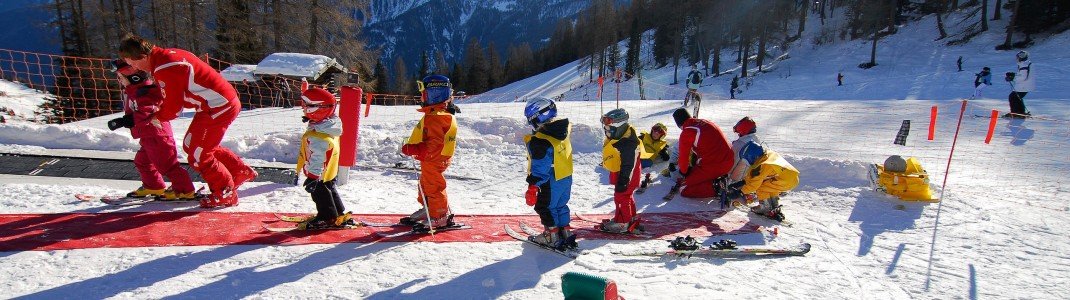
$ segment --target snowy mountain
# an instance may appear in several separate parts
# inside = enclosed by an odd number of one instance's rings
[[[466,43],[473,38],[479,40],[484,46],[491,42],[495,43],[501,56],[510,44],[517,45],[527,43],[536,49],[548,38],[558,20],[572,17],[591,4],[589,0],[519,0],[497,1],[465,0],[434,1],[424,0],[374,0],[371,5],[371,17],[363,32],[371,48],[382,48],[386,64],[392,64],[394,58],[400,56],[411,66],[418,66],[421,51],[428,52],[432,60],[435,51],[442,51],[447,61],[454,63],[463,57]]]
[[[46,25],[54,16],[50,14],[51,10],[39,7],[52,2],[47,0],[5,0],[0,7],[0,49],[11,49],[32,52],[56,54],[60,52],[58,31]]]

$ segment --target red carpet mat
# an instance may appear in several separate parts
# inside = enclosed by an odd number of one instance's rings
[[[111,213],[13,214],[0,214],[0,251],[51,250],[134,247],[219,245],[285,245],[353,242],[357,243],[380,242],[490,242],[513,241],[504,233],[503,226],[507,224],[517,229],[518,221],[542,230],[536,215],[457,215],[455,221],[472,225],[472,229],[443,232],[433,235],[405,235],[406,227],[367,227],[345,230],[272,232],[265,230],[262,226],[283,227],[295,224],[280,221],[271,213],[233,212],[119,212]],[[690,235],[696,237],[757,232],[760,228],[741,216],[730,217],[719,211],[679,213],[643,213],[644,225],[651,238],[664,239],[678,235]],[[592,230],[596,223],[574,218],[571,223],[580,240],[613,240],[644,239],[636,236],[613,234]],[[402,215],[369,214],[354,217],[367,222],[396,222]],[[591,219],[609,218],[609,215],[584,215]]]

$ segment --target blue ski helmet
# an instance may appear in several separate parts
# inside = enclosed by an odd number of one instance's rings
[[[758,144],[753,141],[749,141],[748,143],[743,146],[738,155],[740,159],[746,160],[749,164],[753,165],[756,160],[766,153],[765,152],[761,145]]]
[[[555,102],[549,98],[541,97],[537,97],[528,100],[525,106],[524,114],[526,119],[532,127],[536,127],[549,121],[557,116],[557,110]]]
[[[423,106],[429,106],[445,102],[451,99],[452,93],[452,86],[448,77],[441,75],[429,75],[417,83],[423,100]]]

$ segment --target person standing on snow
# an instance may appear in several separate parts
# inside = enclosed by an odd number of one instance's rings
[[[184,108],[192,108],[196,111],[183,140],[183,147],[190,165],[199,172],[210,188],[212,195],[199,201],[202,208],[209,208],[233,206],[238,204],[237,189],[244,183],[257,177],[257,173],[230,150],[220,145],[225,132],[237,117],[241,108],[236,90],[220,73],[188,51],[175,48],[163,49],[136,35],[129,34],[120,41],[119,56],[136,69],[151,73],[163,91],[164,99],[150,123],[162,128],[162,122],[174,120]]]
[[[991,79],[991,71],[989,67],[984,67],[980,73],[975,74],[975,82],[974,80],[975,89],[974,93],[970,99],[974,99],[982,97],[982,90],[988,86],[992,86]]]
[[[696,105],[701,101],[700,96],[697,90],[701,85],[703,77],[701,72],[697,68],[695,65],[691,65],[691,70],[687,76],[687,80],[686,84],[688,91],[684,99],[683,107],[687,107],[689,104],[689,100],[694,100]]]
[[[705,198],[717,196],[718,192],[714,186],[715,180],[728,174],[734,164],[732,149],[722,131],[712,121],[690,117],[692,116],[683,108],[673,111],[673,118],[678,126],[682,131],[678,142],[679,152],[677,160],[677,166],[679,173],[683,175],[683,182],[684,188],[679,195],[690,198]]]
[[[108,121],[108,127],[113,131],[121,127],[129,128],[133,138],[138,139],[140,148],[135,154],[134,163],[142,182],[142,186],[126,195],[128,197],[157,197],[161,200],[197,200],[192,181],[186,169],[182,168],[177,158],[177,152],[170,122],[164,121],[155,127],[150,121],[164,99],[159,86],[155,85],[146,72],[137,70],[121,59],[112,60],[113,71],[117,73],[120,84],[124,89],[124,116]],[[167,177],[173,184],[167,189],[163,176]]]
[[[730,99],[735,99],[736,95],[735,95],[737,90],[739,86],[738,80],[738,76],[734,76],[731,82],[730,87],[730,95],[731,95]]]
[[[573,158],[570,138],[571,126],[568,119],[556,117],[558,113],[554,100],[542,97],[530,99],[525,106],[524,115],[534,131],[523,138],[528,150],[529,168],[526,180],[528,188],[525,194],[526,204],[533,207],[545,229],[542,234],[528,237],[531,241],[560,250],[577,247],[576,236],[569,231],[570,213],[568,204],[571,195]]]
[[[640,159],[643,147],[634,127],[629,124],[629,115],[624,109],[618,108],[606,113],[601,119],[602,124],[606,138],[603,149],[603,167],[610,172],[609,180],[614,186],[615,215],[613,219],[603,220],[599,228],[604,231],[618,233],[634,233],[642,230],[640,226],[641,220],[636,213],[634,194],[640,183],[640,176],[641,172]]]
[[[350,213],[346,211],[335,185],[335,180],[338,170],[339,148],[337,138],[342,132],[341,122],[334,113],[337,101],[331,93],[324,89],[312,87],[302,93],[301,100],[304,115],[302,119],[308,122],[308,128],[302,136],[296,170],[306,177],[303,183],[304,190],[309,193],[317,209],[317,214],[313,217],[298,224],[297,228],[306,230],[317,229],[325,229],[357,226]]]
[[[412,157],[420,162],[420,193],[417,200],[424,207],[402,219],[401,224],[413,225],[413,231],[426,231],[455,225],[448,202],[444,173],[449,166],[455,150],[457,127],[457,123],[453,115],[455,109],[452,105],[452,86],[448,77],[440,75],[430,75],[417,82],[421,93],[422,107],[417,110],[425,114],[413,129],[411,135],[401,150],[404,155]]]
[[[1010,113],[1004,115],[1004,117],[1023,118],[1030,116],[1030,112],[1026,111],[1024,99],[1027,93],[1033,91],[1036,87],[1036,77],[1033,71],[1028,52],[1023,50],[1016,53],[1017,63],[1017,73],[1012,72],[1008,72],[1006,80],[1011,83],[1013,89],[1008,97],[1010,109]]]

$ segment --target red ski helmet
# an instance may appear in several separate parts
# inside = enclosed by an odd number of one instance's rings
[[[756,123],[752,119],[748,117],[744,117],[736,123],[733,127],[733,131],[740,136],[745,136],[743,135],[751,134],[756,132]]]
[[[304,116],[312,122],[319,122],[334,115],[335,107],[337,101],[333,94],[321,88],[311,87],[303,92],[301,97]]]

